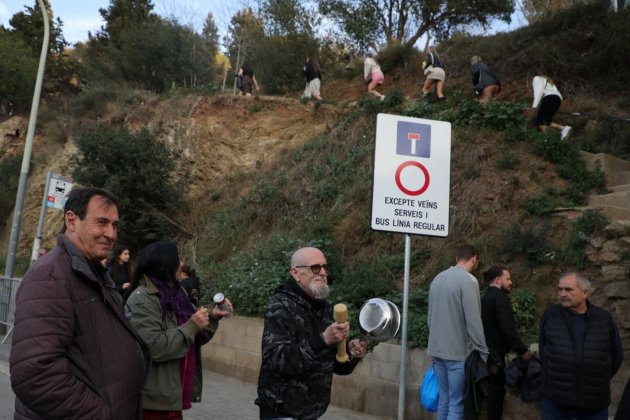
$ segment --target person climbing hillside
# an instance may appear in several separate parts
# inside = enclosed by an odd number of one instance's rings
[[[237,76],[242,77],[242,86],[241,95],[251,96],[254,85],[256,87],[256,91],[259,92],[260,90],[259,86],[252,69],[247,63],[243,63],[243,65],[239,68]]]
[[[541,74],[534,77],[532,83],[533,96],[532,111],[535,115],[535,123],[541,131],[545,131],[549,126],[561,131],[561,140],[567,139],[570,134],[572,129],[570,126],[557,124],[552,121],[555,114],[559,108],[563,100],[561,94],[552,79],[547,76]]]
[[[382,71],[378,63],[372,54],[368,54],[364,61],[364,78],[366,82],[367,86],[368,92],[380,98],[380,100],[384,100],[386,96],[375,90],[378,85],[382,85],[384,80],[384,76]]]
[[[431,89],[435,84],[436,88],[436,93],[439,100],[444,100],[445,98],[443,91],[445,76],[444,66],[443,61],[434,47],[429,47],[426,61],[423,62],[423,68],[426,79],[422,89],[423,98],[428,98]]]
[[[498,77],[491,67],[482,61],[481,57],[477,56],[473,56],[471,59],[471,77],[474,93],[479,96],[479,102],[483,104],[488,102],[501,91],[500,81]]]
[[[310,99],[312,96],[316,99],[321,101],[322,99],[320,92],[321,86],[321,74],[318,62],[316,58],[312,56],[308,57],[305,65],[303,68],[303,73],[306,78],[306,85],[304,93],[302,98]]]

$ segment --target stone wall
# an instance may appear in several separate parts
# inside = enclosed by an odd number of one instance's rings
[[[398,410],[398,397],[400,366],[400,346],[393,343],[381,343],[376,346],[373,352],[368,354],[350,376],[333,376],[332,404],[386,419],[396,419]],[[204,346],[202,355],[205,368],[225,375],[232,376],[247,382],[256,383],[261,361],[260,348],[263,326],[263,319],[236,316],[221,321],[221,325],[215,336],[208,345]],[[427,420],[437,418],[434,414],[427,413],[420,407],[418,390],[424,374],[428,366],[428,359],[424,350],[414,349],[407,352],[406,375],[405,420]],[[506,398],[504,420],[538,419],[538,404],[524,404],[518,397],[508,394]]]
[[[381,343],[376,346],[373,352],[368,354],[350,376],[334,376],[331,404],[385,418],[397,418],[400,359],[400,346],[395,344]],[[203,347],[202,353],[204,368],[256,384],[261,361],[260,349],[263,326],[263,319],[234,316],[222,321],[219,329],[210,343]],[[407,352],[405,420],[426,420],[436,418],[424,411],[419,404],[418,389],[427,366],[426,352],[417,349]]]
[[[611,386],[611,413],[615,411],[626,383],[630,377],[630,221],[614,221],[603,230],[590,238],[583,238],[587,243],[586,255],[588,260],[596,269],[594,273],[590,273],[593,290],[590,299],[596,304],[603,307],[611,313],[618,325],[624,351],[624,363],[613,379]]]

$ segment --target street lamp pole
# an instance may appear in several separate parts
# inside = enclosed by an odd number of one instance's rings
[[[14,212],[12,221],[10,238],[5,269],[5,276],[10,278],[13,277],[18,239],[19,239],[21,219],[27,180],[29,169],[36,123],[42,87],[44,71],[46,62],[50,34],[49,23],[49,18],[43,0],[37,0],[42,11],[44,26],[44,35],[36,82],[30,115],[26,141],[23,156]]]

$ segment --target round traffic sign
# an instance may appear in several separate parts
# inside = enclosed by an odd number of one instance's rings
[[[401,191],[406,194],[412,196],[416,196],[420,195],[425,192],[428,187],[430,182],[430,178],[429,173],[425,166],[418,162],[414,161],[406,161],[399,166],[396,171],[395,178],[396,184]],[[424,182],[420,188],[416,190],[413,190],[405,187],[402,182],[401,177],[402,173],[404,169],[411,166],[418,168],[422,173],[424,177]]]

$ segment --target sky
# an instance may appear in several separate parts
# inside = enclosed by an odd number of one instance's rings
[[[196,31],[200,32],[208,12],[212,12],[216,23],[219,28],[221,36],[225,35],[225,31],[234,12],[252,2],[229,0],[153,0],[154,7],[153,11],[164,17],[175,17],[181,24],[190,24]],[[55,17],[59,17],[63,23],[63,33],[66,40],[71,44],[87,40],[89,30],[94,34],[104,23],[99,13],[99,8],[107,8],[111,0],[49,0]],[[37,0],[0,0],[0,24],[8,27],[10,18],[16,13],[25,10],[25,6],[33,7]]]
[[[153,0],[154,12],[165,18],[174,18],[182,24],[191,25],[196,31],[200,32],[208,12],[212,12],[222,38],[226,33],[230,19],[236,11],[257,2],[250,0]],[[95,33],[104,24],[98,10],[109,6],[111,0],[49,0],[55,16],[61,18],[63,25],[63,33],[66,40],[71,44],[87,40],[89,32]],[[37,0],[0,0],[0,23],[8,27],[10,18],[16,13],[24,10],[26,5],[33,8]],[[519,11],[512,15],[512,23],[495,22],[489,31],[483,31],[489,34],[499,31],[507,31],[515,29],[527,23]],[[425,45],[423,43],[419,43],[420,48]]]

